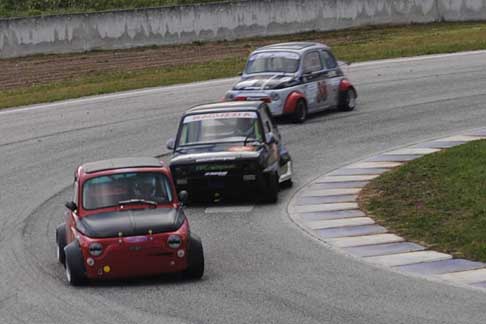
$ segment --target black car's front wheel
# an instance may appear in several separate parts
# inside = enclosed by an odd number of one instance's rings
[[[277,172],[273,172],[268,174],[266,179],[265,184],[261,189],[261,197],[263,198],[263,202],[268,203],[273,203],[277,202],[278,198],[278,193],[280,188],[279,183],[279,178]]]

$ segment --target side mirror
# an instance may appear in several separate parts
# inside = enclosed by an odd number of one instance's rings
[[[65,207],[72,211],[73,212],[77,210],[77,205],[73,201],[69,201],[65,203]]]
[[[178,195],[179,199],[179,201],[183,204],[181,205],[186,205],[188,201],[189,195],[187,191],[183,190],[181,191],[180,191]]]
[[[277,143],[277,139],[273,133],[271,132],[270,132],[266,134],[266,140],[267,144],[272,144]]]
[[[167,141],[166,145],[167,149],[172,150],[174,150],[175,146],[175,140],[172,138],[171,138]]]

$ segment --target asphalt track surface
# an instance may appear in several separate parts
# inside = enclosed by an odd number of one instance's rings
[[[62,269],[55,259],[54,228],[62,220],[63,202],[71,196],[70,186],[75,167],[82,162],[113,157],[161,154],[166,140],[174,134],[182,111],[195,104],[218,100],[234,80],[224,80],[92,98],[24,109],[0,111],[0,323],[181,323],[468,323],[486,323],[486,295],[480,292],[409,277],[371,266],[338,254],[305,234],[289,220],[286,205],[297,189],[321,174],[364,157],[407,144],[486,125],[486,52],[456,55],[369,63],[351,66],[351,75],[360,93],[358,110],[348,113],[330,112],[313,117],[304,125],[282,124],[281,130],[295,162],[294,187],[281,192],[278,205],[256,205],[250,212],[222,213],[206,213],[204,208],[188,208],[187,213],[194,229],[203,239],[206,255],[206,272],[202,281],[186,281],[170,277],[71,288],[66,284]]]

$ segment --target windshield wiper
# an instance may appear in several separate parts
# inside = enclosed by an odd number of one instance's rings
[[[119,205],[139,204],[146,204],[151,206],[154,208],[158,207],[157,206],[157,202],[149,200],[141,199],[128,199],[130,200],[119,201],[118,204]]]
[[[243,146],[246,146],[248,142],[256,142],[260,143],[261,141],[255,138],[251,137],[251,136],[255,134],[250,134],[246,136],[243,143]]]

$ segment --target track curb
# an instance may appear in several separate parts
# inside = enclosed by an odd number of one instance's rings
[[[378,154],[342,167],[320,176],[300,189],[293,197],[288,206],[289,217],[298,227],[313,238],[318,240],[333,250],[369,264],[411,276],[486,291],[486,263],[476,262],[463,259],[454,259],[451,255],[434,251],[415,243],[408,242],[403,238],[390,232],[384,227],[377,224],[360,209],[357,202],[360,192],[371,180],[392,169],[423,156],[477,140],[486,139],[486,128],[480,128],[407,146]]]

